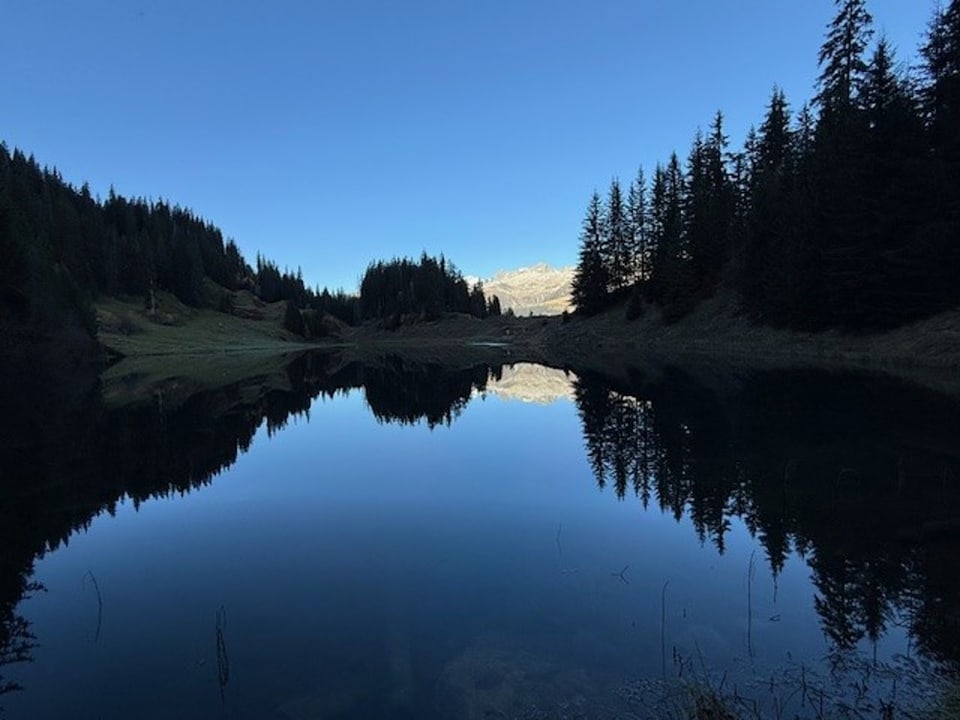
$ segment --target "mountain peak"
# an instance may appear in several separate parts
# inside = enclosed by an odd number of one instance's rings
[[[555,268],[544,262],[539,262],[532,265],[510,270],[498,270],[493,277],[483,281],[485,295],[498,295],[504,312],[510,307],[516,315],[555,315],[572,309],[570,301],[571,285],[574,272],[574,267]]]

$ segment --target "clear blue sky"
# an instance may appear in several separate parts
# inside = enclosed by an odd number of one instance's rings
[[[307,282],[352,288],[370,259],[444,252],[466,274],[488,276],[496,270],[534,263],[573,264],[582,212],[594,187],[604,191],[614,174],[627,183],[641,163],[649,170],[675,148],[684,158],[697,126],[706,128],[717,108],[726,112],[729,133],[739,146],[748,125],[759,123],[774,83],[781,85],[795,109],[812,95],[817,53],[834,8],[832,0],[576,0],[410,0],[399,2],[360,0],[151,0],[131,1],[7,0],[0,4],[2,91],[0,98],[0,139],[59,169],[67,180],[105,196],[111,183],[120,194],[165,199],[189,207],[234,238],[250,261],[258,250],[288,268],[302,267]],[[900,59],[912,61],[934,4],[925,0],[871,0],[875,23],[898,48]]]

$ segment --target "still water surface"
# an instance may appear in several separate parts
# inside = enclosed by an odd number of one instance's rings
[[[951,399],[887,381],[849,376],[757,374],[732,378],[678,370],[624,374],[618,379],[523,366],[450,371],[388,359],[377,365],[330,369],[329,360],[299,358],[279,384],[266,376],[200,393],[157,390],[136,402],[99,401],[79,412],[87,438],[44,458],[20,450],[7,497],[3,589],[20,589],[6,606],[5,658],[28,660],[0,666],[0,683],[22,687],[0,695],[8,718],[595,718],[679,716],[711,689],[752,716],[878,716],[885,704],[916,712],[937,701],[943,679],[960,659],[956,539],[949,524],[960,515],[958,409]]]

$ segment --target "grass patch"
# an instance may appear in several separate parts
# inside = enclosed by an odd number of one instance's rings
[[[283,303],[264,304],[245,293],[235,293],[230,304],[231,314],[207,308],[189,308],[170,294],[156,293],[156,307],[147,308],[140,300],[107,298],[97,302],[98,339],[109,352],[123,356],[148,356],[260,351],[288,351],[303,342],[282,328]]]

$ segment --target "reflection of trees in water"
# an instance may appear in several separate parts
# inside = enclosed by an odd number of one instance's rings
[[[386,358],[381,364],[362,367],[362,381],[368,406],[379,421],[413,424],[424,418],[431,429],[441,424],[450,425],[468,404],[475,390],[484,390],[492,371],[489,366],[481,365],[474,368],[455,372],[451,372],[436,364],[408,364],[394,356]]]
[[[824,631],[839,651],[882,636],[893,623],[906,623],[915,641],[928,656],[960,662],[960,579],[956,570],[956,542],[924,542],[924,527],[960,514],[960,464],[955,435],[960,419],[956,402],[894,383],[839,376],[760,375],[728,381],[668,371],[655,381],[638,374],[620,381],[584,374],[575,387],[589,461],[599,483],[624,498],[630,493],[678,518],[689,517],[701,540],[713,542],[722,552],[733,517],[740,518],[762,545],[773,572],[779,572],[791,551],[802,554],[812,569]],[[95,383],[82,393],[76,388],[53,410],[40,403],[43,435],[32,445],[20,439],[0,451],[0,548],[0,663],[29,659],[33,641],[28,624],[14,610],[28,591],[34,558],[56,548],[103,510],[113,513],[118,499],[129,498],[135,506],[150,498],[191,491],[234,463],[263,425],[270,435],[309,411],[312,401],[362,388],[371,411],[383,422],[448,424],[501,368],[482,365],[450,373],[437,365],[385,358],[371,364],[341,363],[336,356],[304,355],[290,363],[281,377],[257,377],[195,394],[176,403],[157,400],[113,409],[104,406]],[[5,427],[17,428],[15,419],[7,418]]]
[[[27,620],[15,611],[15,604],[5,599],[0,607],[0,668],[14,664],[33,661],[31,652],[36,645],[36,639]],[[26,582],[21,574],[18,579],[23,583],[15,599],[25,598],[44,589],[39,583]],[[20,685],[15,682],[7,681],[0,672],[0,695],[21,689]],[[2,707],[0,707],[0,715],[2,715]]]
[[[956,537],[946,542],[927,542],[923,529],[954,521],[960,513],[960,485],[944,480],[955,476],[960,460],[955,433],[960,424],[958,404],[944,397],[891,382],[856,377],[769,373],[726,381],[714,377],[701,380],[669,370],[655,382],[637,374],[622,382],[584,373],[575,387],[588,458],[599,486],[610,485],[621,499],[630,491],[646,506],[652,501],[678,519],[688,516],[702,541],[708,539],[722,552],[732,518],[739,517],[762,545],[774,575],[780,572],[791,550],[803,555],[811,568],[817,592],[815,600],[825,633],[837,651],[851,651],[860,641],[877,641],[894,623],[906,625],[923,652],[960,664],[960,585],[955,568]]]
[[[737,471],[736,466],[718,467],[716,448],[710,447],[719,440],[713,433],[709,416],[705,413],[687,417],[681,404],[661,403],[615,391],[596,379],[585,376],[575,384],[575,395],[584,428],[588,457],[599,486],[611,485],[619,498],[624,498],[629,488],[646,506],[655,498],[661,509],[679,520],[685,513],[689,514],[702,540],[709,537],[722,552],[724,548],[724,536],[729,526],[728,515],[741,501],[734,478]]]
[[[154,401],[113,408],[105,407],[95,380],[82,394],[71,388],[69,404],[58,403],[54,423],[44,423],[42,440],[23,432],[23,438],[0,449],[3,483],[0,487],[0,650],[0,665],[29,660],[34,641],[27,621],[15,613],[16,605],[35,588],[29,581],[35,558],[59,547],[72,533],[86,529],[103,510],[113,514],[119,501],[127,497],[137,508],[144,500],[189,492],[210,482],[212,477],[231,466],[249,447],[262,424],[270,435],[283,429],[292,418],[309,416],[310,405],[320,395],[328,397],[363,388],[372,411],[380,420],[413,423],[423,418],[430,427],[452,421],[467,403],[475,388],[482,389],[490,375],[501,371],[485,365],[450,373],[433,364],[405,364],[392,357],[372,365],[340,364],[335,356],[315,354],[296,357],[280,377],[256,377],[192,395],[176,403],[164,402],[161,389],[153,394]],[[15,689],[0,675],[0,689]],[[16,419],[4,419],[12,428]]]

